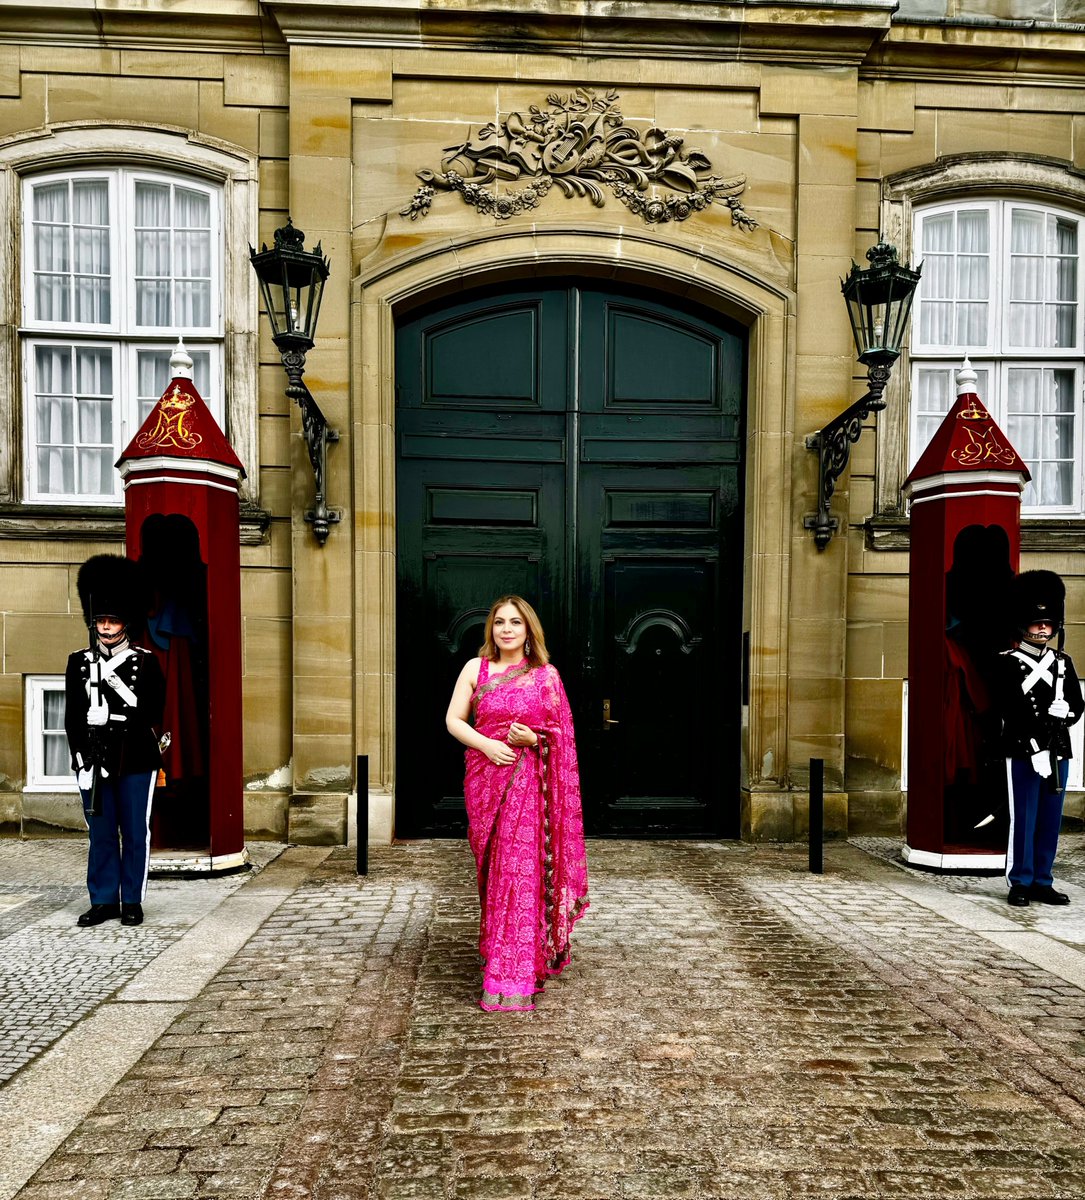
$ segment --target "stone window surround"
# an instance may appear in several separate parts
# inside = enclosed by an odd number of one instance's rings
[[[914,208],[955,199],[1013,198],[1057,205],[1085,215],[1085,173],[1065,160],[1000,152],[951,156],[887,177],[882,184],[881,226],[884,238],[898,247],[902,262],[912,258]],[[909,519],[902,506],[900,489],[907,474],[908,396],[911,367],[909,351],[906,345],[890,379],[887,407],[878,419],[873,515],[866,522],[866,544],[874,550],[907,550],[909,543]],[[1085,550],[1085,520],[1079,517],[1030,517],[1022,522],[1022,549],[1028,551]]]
[[[182,128],[115,121],[81,121],[54,125],[0,139],[0,227],[10,230],[12,260],[20,255],[22,180],[27,174],[108,163],[193,175],[221,186],[224,229],[223,369],[228,437],[242,461],[252,466],[242,485],[243,543],[261,542],[267,518],[259,509],[257,367],[258,313],[256,281],[249,262],[248,245],[258,239],[258,165],[256,156],[238,147]],[[83,506],[24,502],[21,492],[22,407],[19,272],[0,273],[0,536],[34,538],[45,536],[71,540],[124,540],[124,514],[122,505]]]
[[[693,248],[659,242],[650,230],[562,225],[515,227],[430,244],[383,259],[378,250],[373,269],[363,267],[353,284],[352,351],[352,449],[357,493],[380,509],[355,525],[355,739],[359,754],[370,756],[371,809],[394,821],[395,672],[395,325],[398,318],[421,303],[494,281],[571,274],[617,279],[690,298],[735,318],[748,328],[746,502],[742,627],[750,631],[750,702],[742,711],[742,791],[780,791],[778,779],[760,780],[759,764],[772,760],[785,780],[788,738],[787,681],[791,529],[788,503],[765,505],[764,497],[786,492],[780,481],[790,481],[794,418],[793,356],[794,295],[724,258],[726,245],[715,258],[703,244]]]

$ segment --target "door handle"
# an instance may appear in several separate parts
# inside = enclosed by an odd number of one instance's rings
[[[608,697],[603,700],[603,731],[609,731],[611,727],[619,724],[619,720],[611,719],[610,715],[611,711],[611,701]]]

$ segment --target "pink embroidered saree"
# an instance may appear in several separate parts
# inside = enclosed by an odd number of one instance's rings
[[[482,658],[478,683],[472,701],[475,728],[486,736],[504,742],[513,721],[528,725],[539,737],[538,747],[518,747],[515,763],[498,768],[480,750],[466,750],[465,797],[469,821],[468,840],[476,860],[481,910],[479,950],[484,964],[481,1007],[489,1011],[530,1011],[547,977],[560,973],[569,961],[571,928],[587,907],[587,875],[577,760],[570,709],[559,675],[552,665],[531,668],[525,661],[491,677],[491,662]]]

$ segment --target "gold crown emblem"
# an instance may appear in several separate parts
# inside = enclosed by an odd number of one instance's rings
[[[182,392],[178,385],[175,385],[173,390],[168,397],[164,397],[161,402],[162,408],[174,411],[184,411],[190,408],[194,405],[194,399]]]
[[[171,393],[160,400],[155,427],[137,437],[137,445],[142,449],[160,449],[172,447],[180,449],[192,449],[203,441],[202,435],[186,427],[186,419],[195,403],[194,397],[185,394],[176,383]]]
[[[982,420],[987,419],[988,413],[978,403],[975,399],[972,399],[967,406],[958,415],[958,419],[973,420]]]

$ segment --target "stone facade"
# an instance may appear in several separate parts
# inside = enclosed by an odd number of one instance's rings
[[[1078,67],[1085,10],[1076,2],[1020,5],[907,3],[735,5],[636,0],[601,18],[595,5],[566,0],[414,6],[347,0],[327,8],[300,2],[117,3],[105,13],[58,2],[41,11],[0,2],[0,215],[16,255],[21,242],[20,180],[77,160],[193,168],[227,188],[224,350],[227,431],[250,471],[243,526],[246,825],[251,835],[320,843],[346,839],[359,754],[370,757],[370,836],[388,841],[395,815],[395,321],[413,306],[481,284],[567,275],[627,282],[706,304],[748,329],[744,628],[750,632],[750,700],[743,729],[742,832],[755,840],[805,836],[809,757],[826,760],[828,826],[835,832],[899,833],[903,825],[901,703],[907,666],[907,522],[899,503],[910,403],[907,361],[894,370],[888,408],[857,446],[833,506],[848,528],[819,553],[802,519],[816,507],[816,462],[804,440],[863,393],[838,280],[884,234],[911,256],[911,206],[935,198],[1013,188],[1084,212],[1085,123]],[[742,202],[757,228],[736,225],[729,207],[715,203],[679,222],[649,223],[608,194],[602,207],[552,188],[534,208],[502,218],[438,189],[425,216],[404,217],[424,170],[439,171],[443,153],[481,128],[577,88],[616,93],[629,126],[661,130],[704,152],[717,176],[746,176]],[[0,283],[0,368],[10,383],[0,401],[0,615],[0,824],[9,831],[79,824],[73,796],[27,790],[26,675],[55,673],[84,636],[74,597],[74,570],[89,553],[118,548],[123,526],[117,509],[27,503],[18,273]],[[289,213],[332,266],[306,380],[340,438],[329,454],[329,498],[343,517],[321,548],[303,518],[313,486],[300,426],[248,275],[247,246],[270,240]],[[1070,647],[1081,646],[1078,550],[1085,545],[1085,521],[1063,518],[1031,522],[1025,564],[1055,568],[1069,576]]]

